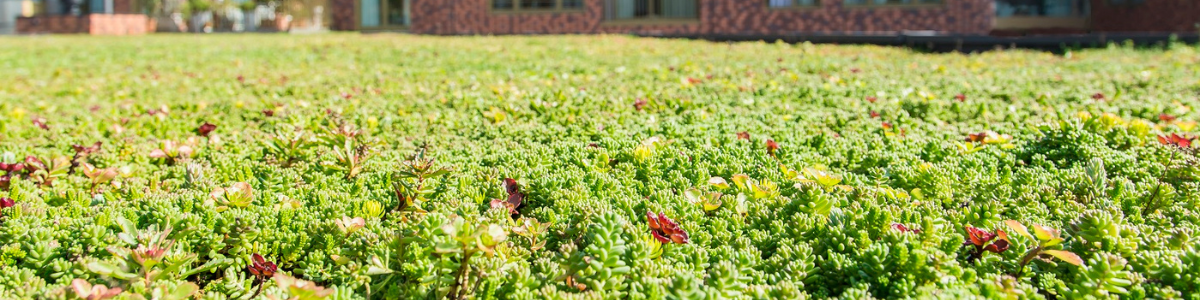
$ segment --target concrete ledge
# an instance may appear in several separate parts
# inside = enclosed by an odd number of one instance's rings
[[[652,37],[698,39],[713,41],[781,41],[789,43],[800,43],[804,42],[830,44],[866,44],[909,47],[938,52],[975,52],[993,50],[999,48],[1021,48],[1043,50],[1055,52],[1072,48],[1103,47],[1110,43],[1121,43],[1128,41],[1141,46],[1164,44],[1172,40],[1191,44],[1200,43],[1200,34],[1190,33],[1177,34],[1169,33],[1095,33],[1071,35],[1052,35],[1009,37],[978,35],[911,35],[896,33],[898,34],[821,34],[759,35],[655,35]]]

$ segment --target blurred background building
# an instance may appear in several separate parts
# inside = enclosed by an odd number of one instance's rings
[[[105,34],[112,35],[143,34],[153,32],[188,32],[199,33],[222,32],[276,32],[283,31],[314,32],[327,30],[330,16],[326,11],[326,0],[296,0],[274,1],[238,0],[0,0],[0,33],[38,34],[59,33]]]
[[[364,31],[398,31],[425,34],[553,34],[626,33],[654,35],[890,35],[901,34],[995,36],[1086,34],[1139,32],[1196,34],[1200,29],[1200,0],[0,0],[0,33],[38,34],[43,33],[136,34],[151,32],[318,32],[327,30]]]

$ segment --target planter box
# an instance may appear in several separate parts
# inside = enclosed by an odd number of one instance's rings
[[[278,31],[288,31],[291,27],[291,23],[292,19],[290,15],[284,14],[277,14],[275,20],[273,21],[274,29]]]
[[[103,35],[140,35],[155,31],[150,26],[153,22],[143,14],[89,14],[78,16],[49,16],[17,17],[17,34],[80,34]]]
[[[242,30],[246,32],[253,32],[258,30],[259,24],[255,21],[258,21],[255,10],[243,10],[242,24],[243,24]]]
[[[213,18],[214,14],[210,11],[203,11],[201,12],[194,13],[190,16],[188,25],[191,32],[201,33],[210,32],[212,29]]]

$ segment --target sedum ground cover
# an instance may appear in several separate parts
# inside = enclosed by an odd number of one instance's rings
[[[0,39],[0,264],[0,298],[106,299],[355,299],[370,298],[541,299],[934,298],[1059,299],[1118,298],[1199,299],[1200,251],[1197,246],[1200,161],[1190,142],[1197,130],[1200,55],[1193,45],[1141,50],[1118,46],[1058,55],[1024,51],[959,54],[921,54],[898,48],[641,39],[619,36],[555,37],[431,37],[341,34],[317,36],[160,36],[116,38],[48,37]]]

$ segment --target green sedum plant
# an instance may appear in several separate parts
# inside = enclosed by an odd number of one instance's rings
[[[1026,266],[1035,259],[1043,257],[1052,257],[1076,266],[1082,266],[1083,260],[1076,254],[1068,251],[1051,248],[1060,245],[1064,242],[1059,230],[1047,228],[1037,224],[1030,225],[1033,229],[1033,234],[1022,224],[1014,220],[1006,220],[1004,223],[1015,232],[1034,240],[1036,244],[1024,254],[1017,268],[1016,277],[1020,277]]]
[[[1199,292],[1200,181],[1198,47],[1180,44],[1165,47],[1078,49],[1067,55],[1021,50],[941,55],[893,47],[742,42],[719,45],[697,40],[639,38],[621,35],[432,37],[388,34],[334,34],[179,37],[157,35],[112,39],[82,36],[0,37],[0,249],[0,299],[1099,299],[1195,299]]]

